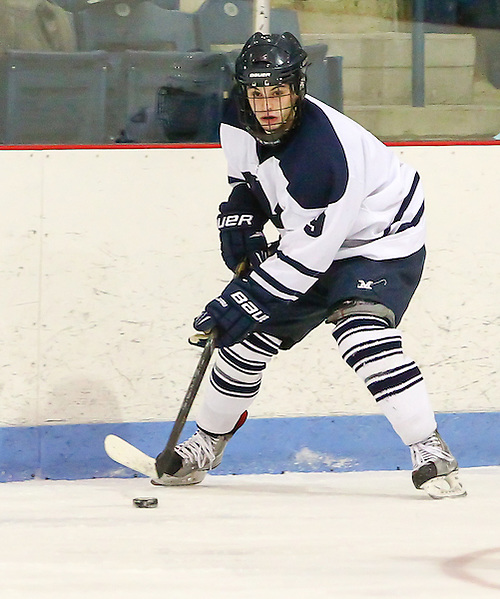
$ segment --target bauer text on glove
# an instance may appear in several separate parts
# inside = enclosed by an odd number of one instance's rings
[[[266,218],[240,207],[236,208],[229,202],[220,204],[220,211],[217,220],[219,230],[221,254],[226,265],[234,272],[240,263],[245,261],[252,266],[257,266],[267,258],[267,242],[262,229]]]
[[[196,330],[206,332],[215,328],[217,330],[216,345],[222,347],[230,346],[242,340],[258,326],[269,318],[269,313],[261,303],[248,292],[247,286],[243,281],[233,280],[224,290],[220,296],[208,303],[201,315],[194,320],[193,325]]]

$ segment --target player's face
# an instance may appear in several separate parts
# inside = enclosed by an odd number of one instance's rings
[[[253,87],[247,88],[247,97],[251,108],[257,120],[264,130],[270,133],[273,132],[284,125],[291,126],[293,122],[293,110],[297,97],[293,92],[289,84],[280,85],[265,87]]]

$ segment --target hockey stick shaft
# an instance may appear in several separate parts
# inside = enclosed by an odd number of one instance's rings
[[[193,375],[173,426],[170,436],[164,449],[159,455],[156,460],[156,466],[159,477],[170,469],[169,467],[174,456],[174,449],[177,444],[198,391],[215,349],[215,332],[210,333]]]

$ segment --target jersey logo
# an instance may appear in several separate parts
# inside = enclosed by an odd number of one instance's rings
[[[387,285],[387,280],[383,279],[376,281],[369,280],[367,281],[360,279],[359,279],[357,284],[357,288],[359,289],[366,290],[372,290],[373,286],[381,284],[385,286]]]
[[[312,237],[318,237],[322,234],[326,217],[324,212],[314,219],[303,228],[306,234]]]

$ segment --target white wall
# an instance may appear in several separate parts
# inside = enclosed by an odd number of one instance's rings
[[[215,219],[218,203],[227,197],[224,159],[220,149],[117,149],[100,150],[0,151],[1,252],[0,271],[0,426],[174,419],[200,352],[186,343],[194,315],[223,288],[230,275],[220,260]],[[394,147],[396,153],[419,169],[426,187],[429,228],[429,255],[425,276],[403,323],[407,350],[423,367],[436,411],[495,411],[500,409],[500,376],[498,372],[500,267],[498,167],[500,163],[500,146]],[[339,358],[328,327],[323,325],[292,351],[284,353],[270,366],[252,416],[280,416],[378,413],[363,385]]]

